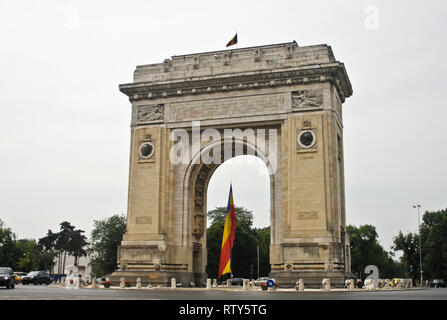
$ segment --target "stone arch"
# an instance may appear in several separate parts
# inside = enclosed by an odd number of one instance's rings
[[[299,47],[295,42],[236,49],[230,54],[226,51],[176,56],[161,63],[137,66],[132,83],[120,85],[120,90],[129,97],[132,108],[127,229],[118,251],[118,270],[109,278],[142,277],[142,283],[169,285],[172,277],[185,284],[204,276],[205,239],[204,235],[206,223],[204,207],[209,179],[218,166],[191,162],[213,144],[200,142],[199,153],[181,164],[170,162],[171,133],[177,130],[187,134],[195,132],[194,122],[200,122],[201,127],[221,131],[226,128],[279,129],[277,164],[267,163],[267,168],[275,174],[270,176],[271,234],[270,256],[271,274],[280,284],[294,284],[300,278],[307,283],[321,284],[321,279],[330,278],[332,283],[344,284],[344,277],[349,276],[349,254],[344,254],[349,248],[349,238],[343,236],[346,225],[345,213],[342,103],[352,94],[352,88],[343,63],[336,60],[330,46],[322,45]],[[241,140],[236,145],[252,151],[260,147]],[[199,141],[193,137],[187,144]]]

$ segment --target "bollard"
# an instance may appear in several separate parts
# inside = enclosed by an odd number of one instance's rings
[[[296,290],[299,291],[304,291],[304,283],[303,279],[299,279],[297,283],[296,284]]]
[[[213,279],[212,287],[214,288],[218,286],[217,281],[217,279]]]
[[[171,278],[171,289],[175,289],[176,287],[176,279],[175,278]]]
[[[120,282],[120,288],[125,288],[125,278],[123,277],[121,277]]]
[[[250,288],[249,280],[247,279],[243,279],[243,290],[249,290]]]
[[[330,291],[331,289],[330,279],[326,278],[322,280],[322,283],[323,291]]]
[[[137,278],[136,281],[136,288],[140,289],[141,287],[141,278]]]
[[[352,279],[347,279],[345,282],[346,287],[348,291],[350,291],[354,290],[354,280]]]
[[[92,280],[91,284],[91,288],[96,288],[97,287],[96,282],[96,277],[93,277]]]
[[[365,288],[368,290],[372,290],[376,289],[377,285],[375,279],[366,279],[365,282]]]
[[[212,285],[211,284],[211,279],[207,279],[206,284],[206,289],[211,289]]]

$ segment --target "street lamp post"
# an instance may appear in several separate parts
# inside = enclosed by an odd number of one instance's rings
[[[420,275],[421,287],[423,284],[423,274],[422,259],[421,242],[421,234],[420,217],[420,207],[421,207],[418,203],[417,205],[413,205],[413,208],[416,208],[418,212],[418,218],[419,236],[419,249],[420,267]]]

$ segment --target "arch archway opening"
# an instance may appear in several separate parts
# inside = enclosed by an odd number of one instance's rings
[[[233,197],[238,221],[233,252],[233,276],[253,279],[259,276],[268,276],[270,269],[269,255],[270,237],[270,217],[271,209],[270,188],[271,178],[268,168],[263,160],[253,155],[240,155],[227,160],[218,167],[212,174],[208,184],[206,200],[207,208],[207,265],[206,270],[208,277],[217,278],[223,229],[222,220],[225,214],[228,200],[230,182],[233,187]]]

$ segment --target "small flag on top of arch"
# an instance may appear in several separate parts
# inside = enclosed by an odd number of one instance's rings
[[[226,47],[228,47],[234,45],[238,42],[237,36],[237,32],[234,37],[227,43]]]

